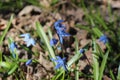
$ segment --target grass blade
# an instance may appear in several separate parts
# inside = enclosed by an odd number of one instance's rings
[[[45,43],[46,46],[49,52],[51,57],[54,58],[56,58],[53,50],[49,43],[49,41],[42,27],[39,22],[36,22],[37,34],[38,32],[39,37],[41,37]]]
[[[99,80],[102,80],[103,72],[105,68],[106,62],[107,64],[107,60],[109,53],[109,49],[104,56],[102,61],[100,69]]]
[[[93,72],[94,80],[98,80],[99,76],[99,65],[98,61],[96,57],[97,57],[94,53],[93,55]]]
[[[120,64],[118,70],[117,80],[120,80]]]
[[[3,40],[5,36],[8,31],[8,30],[10,27],[11,23],[13,19],[13,14],[10,18],[9,23],[8,21],[7,26],[2,35],[1,37],[0,35],[0,45],[2,45],[3,41]]]

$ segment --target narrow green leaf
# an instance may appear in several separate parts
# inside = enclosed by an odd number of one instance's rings
[[[115,80],[115,77],[111,69],[110,71],[110,75],[112,79],[113,80]],[[118,80],[119,80],[119,79],[118,78]]]
[[[48,34],[50,38],[51,40],[52,38],[52,33],[49,27],[48,29]]]
[[[0,50],[0,62],[2,62],[2,52]]]
[[[99,65],[98,61],[96,57],[98,57],[94,54],[92,54],[93,58],[93,66],[92,64],[93,68],[93,72],[94,80],[98,80],[99,76]]]
[[[118,68],[117,80],[120,80],[120,64]]]
[[[98,48],[94,38],[93,39],[93,43],[92,41],[93,45],[93,55],[92,53],[93,61],[93,66],[92,64],[93,68],[93,74],[94,78],[93,76],[94,80],[98,80],[99,76],[99,65],[98,58],[97,54],[99,54]]]
[[[64,72],[61,80],[64,80],[65,74],[65,72]]]
[[[81,57],[82,57],[83,54],[82,53],[78,53],[70,59],[67,64],[68,68],[69,67]]]
[[[109,54],[109,49],[105,54],[102,61],[100,69],[99,78],[99,80],[102,80],[103,73],[106,65],[108,56]]]
[[[97,28],[96,27],[92,28],[92,29],[94,33],[95,34],[99,37],[103,35],[103,33]]]
[[[6,28],[3,32],[2,36],[0,36],[0,45],[2,45],[3,40],[5,36],[8,31],[8,30],[10,27],[11,23],[13,19],[13,14],[10,18],[9,22],[7,23],[7,27]]]
[[[0,62],[0,65],[1,67],[9,69],[11,66],[10,62]]]
[[[17,63],[16,65],[15,63],[14,65],[10,70],[8,73],[8,75],[12,74],[14,71],[15,73],[15,71],[18,67]]]
[[[76,66],[75,75],[75,80],[79,80],[79,72],[78,61],[75,62]],[[75,44],[76,42],[75,46],[76,44],[75,48],[75,52],[76,54],[80,54],[78,50],[78,41],[76,37],[75,39]]]
[[[108,28],[105,23],[103,19],[101,19],[103,18],[97,15],[94,15],[95,19],[96,20],[100,23],[98,24],[101,24],[105,30],[108,29]]]
[[[36,22],[37,34],[38,32],[39,37],[41,37],[45,43],[47,48],[49,52],[51,57],[54,58],[56,58],[53,50],[49,43],[49,41],[42,27],[39,22]]]

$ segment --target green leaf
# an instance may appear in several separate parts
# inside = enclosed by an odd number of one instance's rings
[[[4,38],[7,33],[9,28],[10,28],[11,23],[13,19],[13,14],[10,18],[9,22],[7,23],[7,27],[6,28],[3,32],[2,36],[0,36],[0,45],[2,45],[3,41]]]
[[[105,30],[108,29],[108,28],[105,23],[101,16],[99,16],[95,14],[94,16],[96,21],[97,20],[99,23],[99,25],[100,23]]]
[[[99,80],[102,80],[103,73],[106,65],[108,56],[109,54],[109,49],[105,54],[102,61],[100,69],[99,78]]]
[[[75,62],[76,67],[75,74],[75,80],[79,80],[79,72],[78,61]],[[75,46],[76,44],[75,49],[75,53],[77,54],[81,54],[83,53],[79,53],[78,48],[78,41],[76,37],[75,39]]]
[[[41,40],[42,38],[45,43],[46,47],[48,50],[51,57],[55,59],[55,57],[56,59],[55,54],[52,48],[49,43],[49,41],[46,34],[45,33],[42,27],[39,22],[36,22],[37,33],[39,36],[40,38],[41,36]]]
[[[97,37],[99,37],[103,35],[103,34],[99,29],[95,27],[96,28],[92,28],[93,31],[96,36],[97,34]]]
[[[111,69],[110,71],[110,75],[112,79],[113,80],[115,80],[115,77]],[[120,80],[119,78],[118,80]]]
[[[16,65],[15,63],[12,68],[9,70],[8,75],[12,74],[14,71],[15,73],[15,71],[18,67],[17,63]]]
[[[52,0],[51,5],[55,5],[59,0]]]
[[[120,64],[118,68],[117,80],[120,80]]]
[[[0,62],[0,66],[4,68],[10,69],[11,67],[11,63],[9,62]]]
[[[0,62],[2,62],[2,52],[0,50]]]
[[[92,64],[93,68],[93,72],[94,80],[98,80],[99,76],[99,63],[97,59],[97,56],[94,54],[92,54],[93,58],[93,66]]]

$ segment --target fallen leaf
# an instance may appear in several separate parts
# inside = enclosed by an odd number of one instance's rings
[[[28,14],[29,14],[33,11],[35,11],[41,13],[41,9],[35,6],[31,5],[29,6],[27,6],[22,9],[19,13],[18,16],[22,16]]]
[[[0,30],[4,30],[7,26],[7,21],[3,19],[0,19]]]

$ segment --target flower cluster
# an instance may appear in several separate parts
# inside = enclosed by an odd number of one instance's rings
[[[15,42],[11,42],[9,46],[9,50],[10,50],[13,57],[14,58],[16,58],[16,52],[15,52],[17,49],[17,44],[16,46]],[[29,36],[31,35],[27,33],[28,34],[22,34],[21,37],[24,37],[24,41],[28,43],[27,44],[28,47],[30,44],[32,44],[33,46],[35,43],[34,39],[32,42],[32,39],[28,39],[32,37]],[[26,61],[25,65],[27,66],[31,64],[32,63],[32,59],[30,59]],[[29,41],[29,40],[30,40],[31,41]],[[34,41],[34,44],[33,43]],[[27,41],[28,41],[28,42],[27,42]],[[30,43],[30,42],[31,42],[31,43]]]
[[[24,40],[27,45],[27,47],[28,47],[32,45],[34,46],[36,42],[35,41],[31,36],[29,33],[25,33],[27,34],[21,34],[20,37],[24,37]]]
[[[66,30],[65,26],[61,23],[65,21],[62,20],[59,20],[54,23],[54,27],[59,37],[61,45],[62,43],[63,45],[63,37],[70,36],[70,34],[66,32]]]

